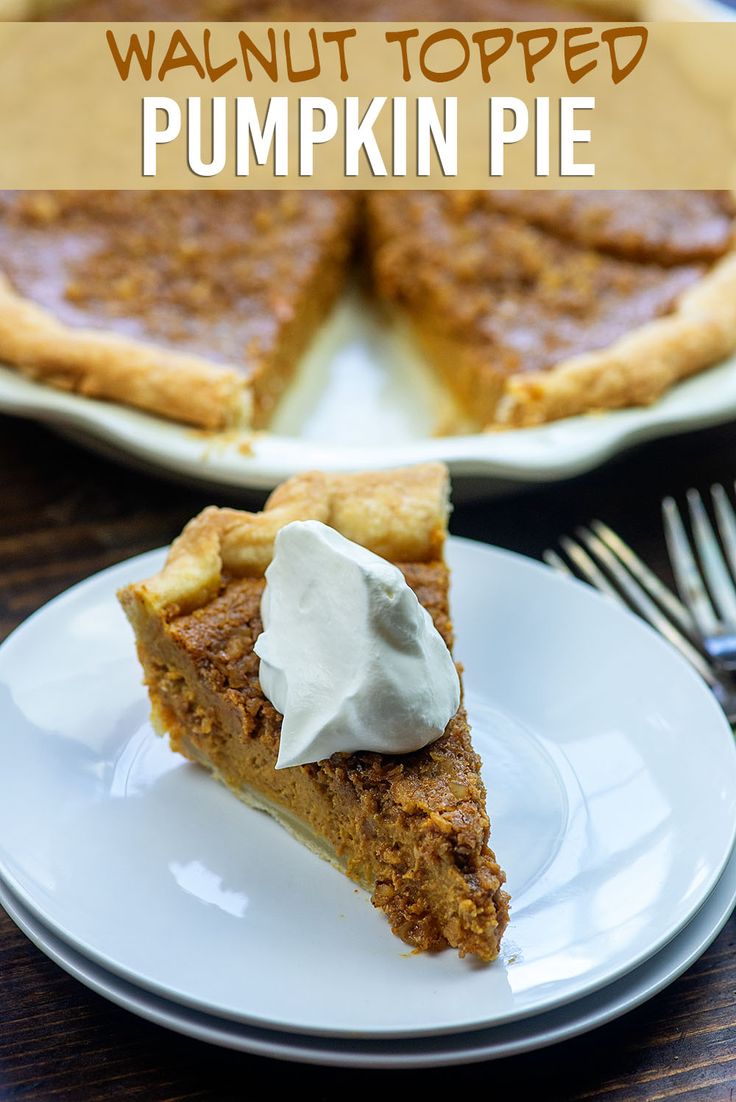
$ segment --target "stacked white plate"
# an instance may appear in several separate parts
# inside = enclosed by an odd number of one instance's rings
[[[716,936],[736,902],[736,753],[730,728],[708,690],[683,660],[641,622],[591,590],[520,557],[467,541],[450,540],[454,617],[476,747],[483,756],[495,850],[507,871],[514,909],[500,960],[486,967],[452,953],[410,954],[363,892],[284,833],[272,820],[242,805],[205,773],[176,756],[151,731],[130,631],[114,597],[118,586],[151,573],[162,560],[158,552],[123,563],[73,588],[32,617],[0,647],[0,900],[15,921],[42,950],[82,982],[135,1013],[186,1034],[243,1051],[323,1064],[381,1067],[419,1066],[488,1059],[554,1043],[598,1026],[649,998],[686,969]]]

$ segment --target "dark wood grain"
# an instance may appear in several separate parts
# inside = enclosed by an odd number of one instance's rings
[[[43,956],[0,911],[0,1098],[92,1102],[120,1098],[159,1102],[182,1099],[240,1099],[258,1089],[255,1077],[276,1095],[283,1089],[329,1099],[366,1084],[369,1089],[388,1090],[392,1082],[428,1097],[452,1097],[472,1090],[482,1097],[557,1100],[733,1100],[736,1095],[736,924],[733,917],[714,945],[689,972],[665,992],[617,1022],[564,1045],[505,1061],[429,1072],[370,1073],[297,1066],[226,1052],[180,1037],[142,1021],[86,990]],[[92,572],[170,540],[193,513],[216,496],[172,485],[101,460],[30,423],[0,418],[1,523],[0,532],[0,637],[44,602]],[[558,536],[596,515],[608,521],[666,578],[668,574],[659,518],[660,497],[719,480],[730,483],[736,474],[736,427],[732,426],[647,446],[582,478],[493,502],[457,506],[452,521],[453,532],[536,556]]]

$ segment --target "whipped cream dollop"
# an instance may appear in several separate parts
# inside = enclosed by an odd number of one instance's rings
[[[439,738],[460,705],[460,686],[457,671],[446,644],[398,568],[318,521],[294,521],[278,531],[273,560],[267,570],[261,609],[264,630],[255,643],[262,691],[283,717],[277,769],[318,761],[338,752],[373,751],[392,754],[412,752]]]

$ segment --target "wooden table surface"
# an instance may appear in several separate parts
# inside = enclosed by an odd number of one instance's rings
[[[67,1099],[73,1102],[127,1098],[156,1102],[166,1099],[237,1099],[256,1089],[251,1073],[264,1073],[270,1092],[296,1088],[326,1099],[364,1083],[369,1089],[390,1090],[389,1077],[415,1091],[455,1096],[478,1086],[488,1098],[563,1100],[582,1099],[715,1099],[730,1102],[736,1095],[736,927],[733,916],[716,942],[685,976],[643,1007],[589,1035],[543,1051],[498,1062],[423,1072],[355,1072],[282,1063],[228,1052],[175,1035],[122,1011],[74,981],[37,950],[0,910],[0,1099]],[[97,570],[168,541],[193,513],[214,497],[127,470],[85,452],[32,423],[0,418],[0,468],[3,480],[0,531],[0,637],[58,592]],[[735,425],[647,446],[579,479],[489,503],[459,505],[451,519],[453,532],[536,556],[561,533],[596,515],[608,521],[667,578],[659,512],[660,497],[720,480],[730,485],[736,473],[736,429]]]

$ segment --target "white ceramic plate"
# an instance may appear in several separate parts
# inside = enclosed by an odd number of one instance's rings
[[[669,945],[623,978],[596,993],[557,1010],[521,1022],[456,1035],[388,1041],[367,1041],[312,1037],[272,1032],[204,1015],[148,993],[90,962],[45,928],[0,881],[0,902],[12,919],[42,951],[79,981],[113,1002],[150,1021],[196,1039],[257,1055],[321,1065],[380,1068],[412,1068],[467,1063],[515,1055],[558,1043],[608,1023],[652,997],[683,973],[715,939],[736,905],[736,857],[733,853],[718,883],[695,917]]]
[[[475,743],[485,760],[495,846],[508,873],[514,911],[500,963],[482,968],[451,953],[412,956],[351,882],[305,850],[268,818],[243,806],[202,771],[177,758],[151,732],[130,633],[113,595],[119,585],[152,572],[162,556],[156,552],[105,571],[52,602],[23,625],[0,649],[0,873],[21,901],[51,930],[88,958],[143,988],[206,1012],[268,1028],[365,1038],[412,1036],[485,1027],[552,1009],[610,983],[656,952],[685,925],[712,889],[731,851],[736,821],[736,753],[730,728],[708,690],[682,659],[638,620],[588,589],[523,558],[467,541],[450,541],[454,575],[453,606]]]
[[[568,477],[588,470],[636,443],[728,421],[736,417],[736,358],[678,385],[653,406],[569,419],[537,428],[509,432],[447,436],[432,435],[435,424],[446,418],[445,400],[407,338],[400,331],[388,328],[355,296],[348,296],[318,339],[305,361],[299,380],[282,405],[270,433],[211,436],[121,406],[72,395],[26,379],[12,370],[0,368],[0,410],[49,422],[85,444],[134,464],[210,485],[270,489],[289,475],[316,468],[327,470],[373,469],[437,459],[446,462],[454,475],[473,480],[475,492],[490,492],[502,485],[543,482]]]

